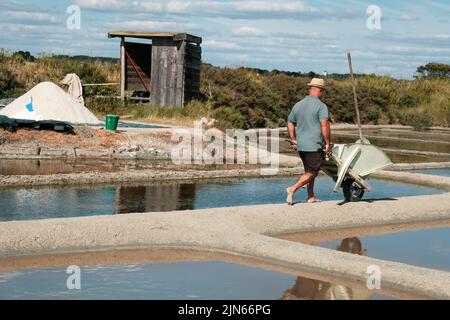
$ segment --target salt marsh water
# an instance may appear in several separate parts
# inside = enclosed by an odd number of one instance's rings
[[[410,171],[414,173],[419,173],[433,175],[441,176],[450,177],[450,168],[442,168],[440,169],[432,169],[416,170]]]
[[[367,251],[368,256],[380,259],[399,262],[442,270],[446,271],[450,271],[450,228],[437,228],[435,229],[412,231],[372,236],[359,237],[359,239],[354,238],[348,241],[355,248],[361,245],[363,250]],[[332,249],[343,248],[347,248],[348,244],[341,241],[329,241],[331,242],[320,243],[316,245]]]
[[[345,292],[337,298],[346,299],[378,299],[383,298],[374,292],[363,290],[354,291],[350,288],[316,280],[252,267],[218,261],[209,261],[205,262],[185,262],[156,264],[110,265],[80,267],[80,290],[68,290],[66,284],[68,276],[65,268],[59,268],[32,270],[24,270],[7,273],[0,273],[0,299],[166,299],[192,300],[205,299],[256,299],[261,300],[290,299],[330,299],[336,291]]]
[[[273,204],[284,203],[286,197],[285,188],[295,182],[296,178],[277,178],[275,179],[251,179],[233,180],[226,182],[215,182],[191,184],[153,184],[137,186],[117,186],[82,188],[25,188],[0,191],[0,221],[25,220],[100,215],[122,214],[136,212],[153,212],[210,208],[263,204]],[[370,180],[373,190],[364,197],[367,201],[407,196],[441,194],[442,190],[408,184],[376,180]],[[342,192],[332,193],[333,181],[327,177],[318,177],[316,184],[316,195],[322,200],[343,200]],[[295,195],[295,201],[301,202],[306,200],[306,192],[303,188]]]

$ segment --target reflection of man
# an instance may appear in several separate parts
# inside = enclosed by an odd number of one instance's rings
[[[366,249],[362,249],[362,245],[361,241],[357,238],[355,237],[351,237],[353,238],[347,238],[341,241],[340,245],[337,246],[336,250],[339,251],[366,256],[367,256],[367,251]]]
[[[308,203],[312,203],[319,202],[314,193],[314,183],[322,164],[323,156],[322,145],[325,145],[325,153],[331,154],[330,128],[328,111],[327,106],[319,100],[325,89],[324,80],[315,78],[308,84],[309,90],[309,95],[295,105],[292,110],[288,118],[288,131],[292,148],[298,151],[304,166],[305,172],[295,184],[287,189],[287,203],[293,206],[293,196],[296,191],[306,185],[308,193]]]
[[[350,288],[345,286],[322,281],[302,277],[298,277],[295,284],[292,288],[285,291],[282,298],[284,300],[295,300],[299,299],[316,300],[365,300],[370,298],[372,294],[368,289]],[[367,256],[367,250],[363,249],[360,239],[353,237],[355,238],[347,238],[341,241],[340,245],[337,246],[337,250],[354,254]]]

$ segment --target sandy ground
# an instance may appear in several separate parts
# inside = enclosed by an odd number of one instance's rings
[[[44,148],[65,148],[70,147],[77,148],[109,148],[118,147],[125,142],[129,142],[128,137],[123,133],[116,133],[101,129],[96,129],[89,127],[75,127],[74,130],[75,134],[67,134],[54,131],[44,130],[36,130],[25,128],[19,130],[15,132],[9,132],[0,127],[0,137],[1,145],[6,146],[16,146],[21,148],[29,146],[40,146]]]
[[[144,135],[142,132],[130,131],[130,135],[126,130],[119,130],[115,132],[108,131],[101,128],[87,127],[74,127],[74,134],[68,134],[59,132],[42,130],[42,131],[25,128],[12,133],[0,128],[0,158],[17,159],[44,159],[67,158],[87,158],[91,159],[100,158],[122,158],[126,159],[137,158],[160,158],[165,159],[169,158],[171,148],[170,135],[170,131],[147,130]]]

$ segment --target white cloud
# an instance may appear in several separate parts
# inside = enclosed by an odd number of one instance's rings
[[[305,53],[298,50],[289,50],[288,53],[288,57],[292,59],[298,59],[306,57]]]
[[[118,11],[126,10],[133,11],[161,12],[164,6],[160,3],[154,2],[135,1],[113,0],[76,0],[75,4],[83,8],[97,10]]]
[[[414,21],[419,19],[419,18],[415,16],[411,16],[406,14],[402,14],[399,16],[399,20],[404,21]]]
[[[235,0],[229,1],[220,1],[216,0],[210,1],[199,0],[187,1],[180,1],[174,0],[164,3],[127,0],[76,0],[74,3],[86,9],[99,10],[120,11],[125,10],[131,11],[160,12],[168,14],[192,14],[211,17],[214,16],[253,19],[284,17],[295,19],[302,17],[330,18],[337,18],[341,16],[355,16],[349,13],[348,9],[340,12],[328,7],[313,7],[308,5],[302,1],[269,1],[265,0],[253,1],[254,0],[242,1]]]
[[[300,1],[285,1],[281,2],[267,1],[244,1],[240,2],[234,2],[233,6],[236,10],[244,12],[250,12],[254,13],[259,12],[269,12],[273,13],[277,12],[288,13],[307,13],[318,12],[319,10],[308,6]]]
[[[266,32],[256,28],[247,26],[245,26],[241,27],[232,29],[232,34],[236,36],[245,37],[257,37],[266,35]]]
[[[75,0],[75,4],[83,8],[95,9],[102,10],[121,10],[131,6],[130,5],[127,1],[115,0]]]
[[[243,62],[250,61],[250,56],[247,54],[241,54],[236,56],[236,61]]]
[[[9,21],[26,22],[31,24],[48,23],[58,23],[58,18],[54,16],[44,13],[39,12],[19,11],[6,11],[2,13],[2,21]]]
[[[363,51],[357,50],[352,52],[352,56],[356,58],[365,58],[378,59],[379,55],[376,52],[372,51]]]
[[[203,46],[206,48],[210,48],[229,49],[239,49],[240,47],[236,44],[237,43],[220,41],[212,39],[211,40],[207,40],[203,42]]]
[[[153,31],[165,31],[186,32],[199,31],[204,30],[202,26],[193,23],[187,22],[165,21],[144,21],[139,20],[135,21],[131,21],[111,22],[105,24],[105,27],[110,28],[122,28],[137,29]]]
[[[394,71],[396,70],[392,67],[388,66],[377,66],[373,67],[369,66],[370,67],[366,67],[360,71],[363,73],[368,74],[376,74],[387,75],[392,74],[393,70]]]
[[[191,6],[191,2],[171,1],[166,5],[166,11],[173,13],[179,13],[186,12]]]
[[[374,37],[380,40],[399,42],[422,43],[439,42],[444,43],[448,45],[447,41],[450,40],[450,33],[430,34],[405,33],[404,33],[380,33]]]
[[[247,63],[248,62],[254,62],[258,59],[255,57],[251,57],[247,54],[224,54],[223,53],[222,58],[232,64],[237,64],[242,65]]]
[[[437,34],[431,37],[437,40],[442,40],[447,41],[445,40],[450,40],[450,34]]]
[[[146,2],[136,3],[138,2],[133,2],[133,5],[139,10],[143,10],[151,12],[162,12],[163,10],[163,5],[159,3]]]

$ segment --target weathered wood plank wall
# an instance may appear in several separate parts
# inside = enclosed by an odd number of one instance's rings
[[[201,60],[201,47],[194,44],[188,43],[186,45],[185,60],[186,58],[185,69],[185,77],[184,98],[184,102],[188,102],[188,101],[193,99],[198,98],[200,91],[200,82]]]
[[[152,55],[151,92],[151,97],[150,101],[153,106],[168,106],[183,107],[183,90],[179,90],[178,88],[184,88],[184,73],[182,70],[184,55],[182,51],[184,41],[174,41],[171,39],[159,38],[157,39],[153,39],[152,51]]]

